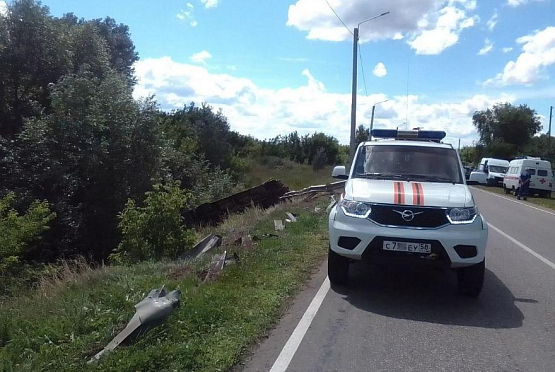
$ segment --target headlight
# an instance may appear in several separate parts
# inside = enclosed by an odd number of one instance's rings
[[[352,217],[364,219],[370,215],[371,211],[371,207],[365,203],[348,200],[344,199],[339,202],[339,207],[340,206],[345,215]]]
[[[451,224],[469,224],[473,222],[478,214],[478,211],[476,207],[472,207],[468,208],[454,208],[447,210],[447,218]]]

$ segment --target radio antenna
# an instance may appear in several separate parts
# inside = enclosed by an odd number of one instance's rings
[[[409,105],[409,89],[410,69],[410,54],[407,56],[407,75],[406,94],[406,121],[405,119],[406,126],[406,130],[408,130],[409,123],[408,119]],[[409,50],[408,54],[409,53],[410,53],[410,49]]]

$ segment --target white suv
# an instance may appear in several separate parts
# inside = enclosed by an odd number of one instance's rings
[[[485,252],[488,235],[487,224],[476,208],[472,195],[466,184],[459,156],[452,146],[440,142],[446,132],[423,131],[373,130],[372,136],[390,139],[361,143],[358,147],[349,175],[345,174],[345,167],[335,167],[333,177],[347,179],[343,196],[329,214],[329,245],[328,276],[332,284],[346,284],[350,261],[363,260],[383,265],[405,265],[455,269],[458,274],[458,287],[460,292],[472,296],[478,296],[483,286],[485,267]]]

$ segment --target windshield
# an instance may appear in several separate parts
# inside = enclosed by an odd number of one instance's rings
[[[488,168],[490,172],[499,173],[506,173],[509,167],[497,166],[492,165],[488,167]]]
[[[401,179],[408,180],[435,182],[463,183],[458,159],[454,149],[414,146],[406,146],[368,145],[360,148],[354,168],[353,178]]]

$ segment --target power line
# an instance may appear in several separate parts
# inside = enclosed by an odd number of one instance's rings
[[[364,66],[362,58],[361,50],[361,46],[359,43],[359,56],[361,67],[363,79],[366,96],[368,96],[367,86],[365,78]]]
[[[325,0],[325,1],[329,7],[335,15],[347,30],[350,34],[354,36],[353,33],[347,26],[339,16],[331,5],[328,1],[329,0]]]

